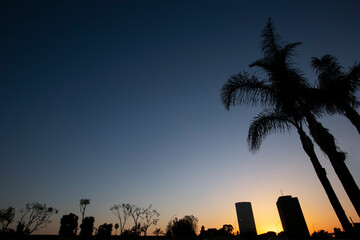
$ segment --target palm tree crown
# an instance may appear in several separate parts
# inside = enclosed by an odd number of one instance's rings
[[[344,68],[339,64],[336,57],[329,55],[325,55],[320,58],[312,58],[312,66],[318,75],[318,90],[316,95],[318,100],[317,103],[329,113],[332,114],[338,113],[346,116],[357,129],[360,134],[360,116],[355,110],[360,104],[360,103],[356,94],[360,87],[360,64],[355,64],[346,72],[344,72]]]

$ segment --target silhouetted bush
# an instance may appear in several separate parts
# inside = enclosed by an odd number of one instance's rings
[[[222,236],[230,236],[234,234],[232,233],[234,229],[234,227],[232,225],[226,224],[224,225],[223,226],[223,227],[217,231],[217,235]]]
[[[18,236],[29,235],[30,233],[29,229],[27,229],[25,228],[25,224],[19,221],[16,228],[16,233]]]
[[[112,224],[108,224],[104,223],[104,224],[99,226],[98,230],[98,234],[97,234],[100,239],[110,239],[113,225]]]
[[[93,231],[94,227],[94,221],[95,221],[94,217],[90,216],[92,217],[85,217],[81,225],[80,226],[81,229],[80,234],[81,237],[88,237],[92,236]]]
[[[324,239],[322,240],[330,239],[332,238],[331,234],[324,230],[320,230],[316,232],[316,230],[311,236],[311,238],[314,239]]]
[[[140,234],[134,227],[131,229],[125,229],[122,234],[121,237],[123,239],[131,240],[134,239],[138,239]]]
[[[75,236],[77,232],[78,228],[78,216],[72,213],[71,213],[67,215],[63,215],[63,217],[61,218],[59,234],[61,236],[68,237]]]
[[[196,234],[198,219],[192,215],[190,216],[185,216],[184,218],[180,219],[175,218],[169,222],[167,227],[166,236],[171,237],[196,237]]]

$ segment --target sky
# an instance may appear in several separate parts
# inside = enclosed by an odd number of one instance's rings
[[[79,200],[86,197],[92,201],[86,210],[86,216],[95,216],[95,226],[118,221],[109,209],[115,204],[129,203],[144,207],[150,205],[160,213],[160,220],[157,226],[165,230],[167,222],[174,216],[195,215],[199,220],[199,228],[221,228],[223,224],[231,224],[237,229],[235,202],[250,201],[252,205],[258,233],[283,230],[276,206],[277,198],[283,194],[298,197],[310,232],[321,229],[331,231],[340,225],[310,162],[302,148],[296,131],[268,136],[256,154],[249,152],[246,141],[249,124],[262,108],[239,106],[227,111],[220,101],[220,89],[230,76],[244,70],[250,71],[247,65],[263,56],[260,50],[261,32],[270,16],[278,32],[286,42],[304,42],[297,49],[294,61],[311,83],[316,81],[316,76],[310,65],[310,58],[330,54],[336,56],[345,68],[360,60],[360,1],[161,1],[1,1],[0,6],[0,147],[1,183],[0,208],[16,207],[16,218],[20,217],[19,211],[26,203],[37,202],[44,203],[59,210],[52,223],[35,234],[58,234],[61,215],[74,213],[80,216]],[[360,137],[348,120],[340,116],[322,117],[321,122],[333,133],[341,149],[347,152],[347,164],[356,182],[360,185]],[[360,221],[325,155],[317,148],[318,155],[348,216],[355,222]]]

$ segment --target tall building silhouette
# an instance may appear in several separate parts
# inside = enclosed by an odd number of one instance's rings
[[[283,196],[279,197],[276,203],[284,231],[290,239],[308,239],[310,235],[309,236],[309,231],[306,223],[299,203],[298,198],[290,196]]]
[[[239,203],[235,203],[236,211],[238,220],[239,228],[241,236],[251,236],[255,235],[256,237],[257,233],[254,218],[252,209],[251,204],[250,202],[237,202]]]

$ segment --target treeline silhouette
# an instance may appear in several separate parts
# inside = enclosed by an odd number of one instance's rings
[[[256,236],[246,236],[242,235],[238,232],[234,233],[234,226],[225,223],[221,229],[209,228],[207,231],[203,225],[198,235],[198,218],[192,215],[187,215],[182,218],[174,218],[170,219],[164,232],[160,228],[156,228],[153,232],[153,236],[147,236],[146,232],[152,219],[154,220],[152,224],[157,225],[159,215],[155,209],[151,211],[151,205],[147,208],[142,208],[129,204],[118,204],[113,206],[110,210],[118,217],[119,223],[111,224],[104,223],[95,228],[95,218],[92,216],[86,216],[86,208],[90,203],[90,199],[80,199],[81,224],[79,225],[79,216],[73,213],[66,214],[61,217],[59,231],[59,235],[29,235],[32,233],[47,226],[51,222],[50,218],[59,211],[52,207],[46,207],[46,205],[37,203],[27,204],[25,208],[21,210],[21,216],[18,221],[16,230],[9,228],[9,225],[15,221],[15,210],[12,206],[6,209],[0,209],[0,239],[5,240],[23,239],[36,240],[58,240],[85,239],[104,240],[109,239],[134,240],[138,239],[157,240],[161,239],[168,240],[183,240],[187,239],[198,240],[226,240],[255,239],[259,240],[266,239],[287,239],[286,233],[282,232],[278,234],[274,232],[270,232]],[[339,228],[335,228],[333,233],[322,230],[313,233],[311,239],[325,239],[336,238],[343,239],[347,236]],[[125,225],[126,221],[133,216],[135,217],[136,224],[129,228],[123,228],[122,232],[117,232],[121,224]],[[115,232],[112,236],[113,226],[115,228]],[[148,212],[157,213],[153,215]]]
[[[135,239],[141,236],[146,237],[149,227],[158,223],[160,215],[156,209],[152,209],[152,205],[149,205],[146,209],[132,204],[116,204],[110,208],[111,212],[117,217],[119,222],[114,225],[111,223],[104,223],[95,229],[95,217],[91,216],[86,216],[86,208],[90,203],[90,199],[80,199],[81,224],[79,226],[79,217],[73,213],[66,214],[61,217],[58,237],[61,239],[111,239],[114,226],[115,232],[114,236],[124,239]],[[0,209],[0,239],[32,239],[40,237],[29,235],[51,223],[51,217],[59,212],[54,207],[47,207],[46,204],[35,203],[27,204],[25,208],[20,210],[21,215],[17,222],[16,229],[8,228],[15,220],[15,208],[9,207],[6,209]],[[158,228],[153,231],[153,236],[165,236],[169,238],[178,237],[196,237],[198,219],[192,215],[188,215],[181,219],[175,218],[171,219],[168,224],[165,232]],[[132,227],[125,227],[129,219],[134,221]],[[120,232],[117,236],[117,231],[120,227]]]

